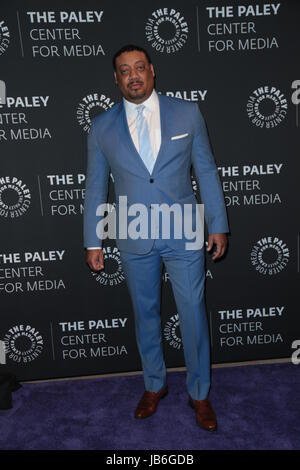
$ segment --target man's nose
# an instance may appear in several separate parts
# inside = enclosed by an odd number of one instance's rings
[[[131,69],[130,72],[130,79],[138,78],[138,74],[136,70],[135,69]]]

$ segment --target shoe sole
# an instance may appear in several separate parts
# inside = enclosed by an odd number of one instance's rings
[[[215,428],[209,429],[200,424],[197,420],[196,418],[196,422],[199,427],[209,432],[213,432],[217,431],[217,424]],[[193,403],[189,398],[188,403],[192,409],[196,409],[195,408]]]
[[[157,407],[154,411],[146,416],[135,416],[136,419],[145,419],[153,415],[157,410]],[[160,398],[160,400],[164,398],[166,395],[167,397],[168,391],[169,390],[166,390]]]

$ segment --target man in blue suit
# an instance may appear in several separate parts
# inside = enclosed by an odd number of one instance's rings
[[[98,271],[104,268],[101,240],[103,233],[99,228],[99,206],[107,201],[108,184],[110,171],[114,178],[117,220],[116,243],[118,247],[134,311],[136,337],[144,374],[145,391],[135,410],[135,418],[146,418],[156,411],[159,402],[167,393],[166,368],[163,355],[160,315],[160,294],[163,262],[169,275],[178,311],[187,372],[186,381],[190,405],[195,411],[197,423],[206,430],[213,431],[217,428],[216,416],[207,397],[210,386],[210,353],[209,336],[204,298],[204,247],[195,245],[187,249],[188,232],[179,237],[175,234],[179,221],[172,223],[168,236],[164,236],[159,218],[155,217],[154,230],[148,229],[139,236],[128,236],[128,228],[133,217],[119,218],[121,211],[139,203],[149,210],[146,217],[149,222],[155,205],[163,204],[168,208],[177,203],[181,209],[186,203],[192,208],[191,213],[194,218],[197,210],[197,202],[193,192],[190,173],[193,166],[200,190],[208,232],[208,252],[214,248],[213,260],[222,257],[226,249],[228,227],[225,204],[217,169],[211,149],[204,120],[197,104],[157,94],[154,88],[155,72],[148,53],[137,45],[125,46],[116,53],[113,60],[115,81],[124,99],[108,111],[94,118],[88,138],[88,161],[84,217],[84,245],[86,249],[86,261],[92,270]]]

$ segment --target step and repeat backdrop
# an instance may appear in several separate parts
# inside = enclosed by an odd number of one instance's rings
[[[0,289],[1,311],[0,336],[7,355],[2,352],[2,370],[8,369],[24,380],[142,370],[135,340],[133,313],[118,250],[112,240],[104,243],[105,269],[99,273],[92,273],[85,263],[82,228],[88,133],[92,117],[109,109],[121,98],[114,83],[111,59],[115,51],[128,42],[148,49],[156,71],[156,88],[159,93],[198,103],[205,119],[223,187],[230,225],[229,248],[225,258],[215,264],[207,254],[206,269],[207,310],[211,334],[212,360],[215,364],[250,360],[288,358],[300,339],[299,292],[299,106],[300,99],[299,38],[300,5],[298,1],[265,2],[249,2],[153,0],[147,2],[108,0],[65,1],[2,0],[0,8],[0,142],[1,148],[0,195]],[[179,322],[168,274],[164,270],[162,281],[162,330],[167,367],[184,366],[184,361]],[[109,201],[114,201],[113,177],[110,178]],[[191,174],[194,190],[198,194],[197,180]]]

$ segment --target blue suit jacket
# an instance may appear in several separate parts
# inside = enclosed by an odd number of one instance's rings
[[[100,219],[96,214],[98,205],[107,202],[108,186],[110,171],[114,178],[116,201],[122,196],[127,196],[127,205],[142,203],[148,208],[153,203],[182,204],[191,203],[195,212],[197,202],[192,188],[190,171],[193,164],[204,208],[204,213],[209,233],[224,233],[229,231],[223,194],[218,173],[210,145],[204,120],[197,104],[159,94],[161,129],[161,145],[151,176],[139,155],[132,140],[128,126],[123,102],[118,103],[109,110],[94,118],[88,138],[88,159],[84,213],[84,247],[102,246],[96,232],[96,226]],[[147,253],[153,247],[154,239],[118,239],[118,224],[116,243],[120,250],[135,253]],[[169,246],[183,248],[187,240],[184,236],[181,240],[175,238],[171,227],[171,237],[167,242]],[[172,140],[171,136],[189,134],[183,138]],[[119,206],[117,202],[116,209],[118,221]]]

